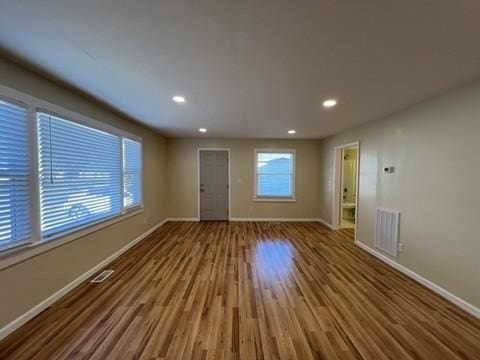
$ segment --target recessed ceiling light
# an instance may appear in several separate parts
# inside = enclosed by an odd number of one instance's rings
[[[202,133],[206,133],[207,131],[207,129],[205,128],[199,128],[199,130],[198,131]]]
[[[288,134],[295,134],[296,132],[296,131],[292,129],[293,130],[288,130]]]
[[[337,105],[337,101],[334,99],[328,99],[323,102],[323,106],[326,108],[330,108],[333,107]]]
[[[186,101],[185,97],[177,95],[172,97],[172,100],[178,103],[185,103]]]

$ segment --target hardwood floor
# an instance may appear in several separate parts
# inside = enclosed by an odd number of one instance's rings
[[[351,229],[335,232],[315,223],[168,223],[108,267],[116,271],[104,284],[85,283],[0,343],[0,359],[231,359],[354,359],[480,359],[480,320],[476,319],[353,245]]]

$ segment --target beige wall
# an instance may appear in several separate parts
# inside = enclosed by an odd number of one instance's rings
[[[4,85],[34,96],[79,113],[128,131],[143,138],[144,166],[144,194],[145,212],[106,228],[0,271],[1,294],[0,299],[0,328],[10,322],[60,289],[91,268],[158,223],[166,217],[166,183],[165,179],[166,157],[166,141],[158,134],[144,127],[115,115],[99,106],[7,60],[0,57],[0,83]]]
[[[230,164],[231,168],[231,217],[236,218],[317,218],[319,213],[319,175],[320,165],[318,157],[319,151],[319,142],[308,140],[293,141],[289,140],[231,140],[197,139],[168,139],[168,155],[169,217],[198,217],[197,169],[197,148],[230,148],[231,154]],[[262,203],[253,201],[254,189],[254,148],[296,149],[296,203]]]
[[[358,229],[358,240],[373,248],[374,234],[374,215],[377,206],[401,210],[401,241],[404,245],[404,251],[399,255],[398,262],[474,305],[480,307],[480,273],[479,269],[480,241],[478,226],[480,219],[480,194],[477,190],[480,182],[480,165],[478,161],[480,150],[480,82],[478,82],[416,106],[406,111],[323,140],[321,144],[321,172],[320,217],[329,222],[332,218],[332,183],[334,146],[360,140],[360,179]],[[394,174],[382,174],[382,168],[388,165],[396,166]]]
[[[401,240],[405,246],[398,262],[473,304],[480,307],[480,287],[478,283],[478,258],[480,247],[477,225],[480,214],[480,193],[476,190],[480,181],[480,167],[478,163],[480,126],[480,82],[422,104],[396,115],[323,140],[262,140],[166,139],[149,129],[118,116],[87,100],[0,57],[0,83],[141,136],[144,140],[144,185],[145,209],[143,213],[0,271],[0,287],[9,294],[0,299],[0,328],[16,318],[159,222],[167,217],[197,218],[197,148],[231,148],[231,216],[235,218],[321,218],[331,223],[333,147],[360,140],[360,176],[358,230],[358,240],[373,248],[374,215],[377,205],[401,210]],[[290,148],[296,150],[296,203],[259,203],[253,201],[253,161],[255,148]],[[383,174],[381,168],[387,165],[397,166],[394,174]]]

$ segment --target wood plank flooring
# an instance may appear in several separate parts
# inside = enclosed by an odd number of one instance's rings
[[[298,359],[480,359],[480,320],[473,317],[354,246],[351,231],[335,232],[315,223],[167,223],[148,238],[109,266],[116,271],[104,284],[85,283],[0,343],[0,359]]]

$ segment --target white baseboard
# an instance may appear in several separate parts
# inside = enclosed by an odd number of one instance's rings
[[[320,218],[319,218],[316,220],[326,226],[332,230],[337,230],[339,229],[332,226],[334,225],[332,225],[326,221]]]
[[[0,340],[4,338],[21,326],[49,307],[50,306],[82,283],[90,278],[94,274],[106,266],[141,241],[169,220],[167,218],[161,222],[142,234],[119,250],[77,278],[73,281],[38,304],[19,317],[0,329]]]
[[[176,218],[168,218],[167,221],[172,222],[199,222],[200,220],[199,218],[193,217],[180,217]]]
[[[293,218],[245,218],[231,217],[228,221],[235,222],[315,222],[319,219]],[[168,218],[168,221],[175,222],[199,222],[200,220],[199,218],[191,217],[182,217],[178,218]]]
[[[242,218],[232,217],[229,221],[236,222],[318,222],[319,220],[320,219],[314,218]]]
[[[356,240],[354,244],[397,270],[416,281],[425,286],[436,293],[464,310],[477,318],[480,318],[480,309],[446,290],[438,285],[425,278],[411,270],[403,266],[386,256],[362,243]]]

